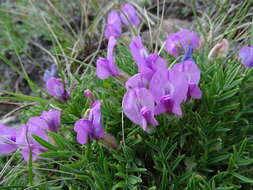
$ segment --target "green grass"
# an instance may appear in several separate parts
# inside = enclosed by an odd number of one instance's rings
[[[240,36],[236,29],[241,27],[243,19],[250,16],[250,1],[245,1],[240,4],[238,9],[230,11],[229,1],[225,2],[223,8],[214,13],[215,6],[207,12],[207,16],[201,17],[198,27],[200,34],[205,37],[210,28],[211,38],[207,38],[208,43],[193,55],[201,71],[201,81],[200,85],[203,95],[202,99],[189,101],[183,105],[183,116],[162,115],[158,117],[159,124],[153,134],[148,134],[130,121],[122,114],[121,103],[125,90],[121,84],[112,78],[103,81],[95,77],[95,54],[91,64],[77,60],[77,52],[82,51],[86,40],[97,34],[102,33],[99,23],[103,23],[104,11],[89,26],[90,32],[81,38],[81,33],[74,34],[74,31],[64,29],[61,24],[69,20],[67,11],[61,3],[52,4],[60,14],[46,10],[43,4],[25,1],[20,1],[17,11],[31,11],[21,20],[27,23],[23,33],[18,29],[9,14],[4,13],[5,8],[1,7],[0,15],[5,14],[4,19],[5,27],[0,33],[8,34],[8,38],[0,39],[0,42],[6,44],[0,49],[1,54],[5,49],[11,49],[15,51],[17,56],[25,52],[28,40],[40,35],[44,35],[53,42],[53,46],[49,52],[59,65],[61,76],[68,80],[68,84],[73,86],[70,101],[64,104],[53,99],[28,78],[29,76],[22,67],[25,63],[16,66],[4,59],[2,60],[8,64],[28,81],[33,91],[31,95],[25,95],[7,91],[1,92],[9,96],[0,98],[4,101],[36,102],[36,105],[23,109],[19,117],[24,124],[30,117],[40,115],[42,111],[57,107],[62,110],[62,125],[58,134],[48,133],[56,144],[50,144],[36,137],[34,138],[50,151],[40,155],[44,158],[30,165],[23,161],[19,152],[12,155],[1,157],[0,162],[0,189],[37,189],[41,190],[66,189],[80,190],[87,189],[114,189],[183,190],[221,190],[252,189],[253,181],[253,147],[252,128],[253,98],[252,93],[253,69],[245,69],[237,60],[233,48],[228,58],[208,61],[207,56],[212,44],[219,39],[226,37],[234,42],[241,42],[241,36],[247,36],[242,42],[248,43],[250,38],[250,25],[246,25],[245,31]],[[102,101],[103,127],[116,138],[120,146],[116,151],[103,146],[102,142],[96,141],[90,142],[86,145],[81,145],[76,142],[73,125],[88,109],[89,105],[83,94],[84,89],[92,89],[97,97]],[[136,73],[136,68],[129,52],[122,41],[117,48],[117,65],[124,71],[130,74]],[[94,2],[93,9],[98,10],[99,4]],[[207,18],[212,18],[208,26],[205,22]],[[38,26],[37,31],[33,32],[33,25]],[[170,64],[175,60],[167,56]]]

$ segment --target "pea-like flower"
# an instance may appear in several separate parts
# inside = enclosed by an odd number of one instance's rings
[[[246,67],[252,67],[253,65],[253,46],[246,46],[242,48],[239,51],[239,57],[241,61],[242,64]]]
[[[57,133],[58,131],[59,126],[60,128],[61,122],[61,112],[58,110],[51,110],[47,111],[43,111],[40,117],[47,123],[48,127],[48,129],[47,130]]]
[[[200,46],[200,39],[197,33],[194,32],[186,29],[181,29],[180,31],[176,33],[172,33],[168,35],[166,42],[166,49],[168,53],[176,57],[178,57],[184,53],[189,45],[191,45],[193,49],[194,50]]]
[[[183,73],[187,80],[188,84],[188,88],[187,97],[191,97],[195,99],[200,99],[202,95],[201,89],[200,89],[198,85],[200,80],[200,70],[194,61],[185,61],[178,63],[173,66],[172,70],[177,70],[175,71]]]
[[[16,144],[16,140],[17,130],[14,128],[10,127],[0,124],[0,154],[9,154],[13,152],[18,149],[18,146]]]
[[[141,72],[143,67],[145,67],[146,63],[146,60],[148,56],[148,52],[147,51],[142,43],[141,37],[139,36],[134,37],[133,39],[129,45],[130,51],[133,58],[138,67],[138,71]]]
[[[53,96],[57,99],[61,100],[62,101],[66,101],[70,98],[69,94],[69,90],[66,89],[65,85],[60,78],[58,78],[52,77],[48,79],[46,83],[46,89],[49,95]]]
[[[48,141],[48,136],[45,130],[39,124],[35,125],[34,124],[33,122],[29,122],[28,120],[28,123],[29,124],[20,126],[17,137],[17,143],[22,152],[22,155],[25,161],[29,161],[30,153],[31,150],[32,157],[32,161],[34,161],[39,158],[38,154],[45,152],[46,152],[46,149],[40,145],[37,141],[33,139],[32,135],[34,135],[38,136],[43,139],[43,140]]]
[[[57,110],[48,110],[50,111],[45,111],[39,116],[35,117],[31,117],[28,121],[26,125],[22,125],[19,129],[17,135],[17,140],[16,142],[18,146],[22,151],[22,154],[25,161],[29,161],[30,150],[31,150],[32,156],[32,161],[34,161],[39,158],[38,154],[48,151],[45,148],[40,145],[37,141],[33,139],[32,135],[34,135],[38,136],[46,141],[49,141],[48,134],[47,136],[47,131],[57,132],[59,127],[60,127],[61,122],[60,121],[61,112]]]
[[[153,53],[155,54],[150,54],[147,58],[145,64],[141,70],[141,73],[150,81],[152,78],[155,72],[162,69],[163,70],[167,68],[167,65],[166,60],[165,60],[158,55],[159,54]]]
[[[121,7],[121,11],[124,13],[120,13],[120,16],[122,21],[125,25],[130,26],[129,21],[133,26],[137,26],[140,22],[139,17],[137,15],[135,8],[130,4],[126,4]],[[126,17],[127,15],[127,19]]]
[[[107,54],[107,58],[100,58],[97,60],[96,67],[96,73],[97,77],[101,79],[105,79],[111,76],[119,76],[120,74],[120,70],[116,67],[115,62],[115,58],[113,55],[113,50],[117,42],[115,38],[114,37],[110,37],[108,43]]]
[[[149,87],[149,83],[151,80],[155,72],[161,69],[166,69],[167,66],[166,61],[157,54],[150,54],[147,58],[145,62],[146,63],[142,65],[140,69],[141,70],[140,73],[138,73],[129,78],[125,85],[126,89],[138,87],[139,88],[147,88]]]
[[[169,70],[163,70],[161,69],[156,72],[152,78],[151,82],[150,83],[150,90],[152,93],[156,102],[155,114],[169,113],[173,113],[177,115],[182,115],[181,106],[180,106],[183,101],[187,99],[188,84],[186,78],[183,73],[171,69]]]
[[[150,128],[148,128],[148,125],[156,126],[159,124],[158,123],[154,116],[155,103],[152,95],[148,89],[144,88],[134,88],[132,89],[128,89],[123,98],[122,106],[125,114],[131,121],[138,125],[142,126],[143,130],[148,132],[149,130],[150,132]]]
[[[141,73],[138,73],[129,78],[125,85],[126,89],[141,88],[148,88],[149,84],[149,80]]]
[[[78,143],[82,144],[86,144],[87,143],[89,139],[100,139],[104,137],[104,130],[102,126],[101,119],[101,112],[100,108],[101,106],[101,102],[98,100],[96,100],[92,105],[90,110],[88,119],[81,119],[76,122],[74,126],[74,130],[77,134],[77,139]]]
[[[115,37],[119,37],[121,35],[122,31],[121,21],[120,16],[117,11],[112,10],[114,11],[111,11],[108,15],[107,19],[107,23],[105,31],[105,36],[108,38],[113,37],[111,36]]]

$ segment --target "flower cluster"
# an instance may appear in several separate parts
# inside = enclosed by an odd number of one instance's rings
[[[190,99],[199,99],[203,96],[199,84],[201,75],[200,70],[194,60],[193,56],[193,52],[201,46],[200,39],[197,33],[186,29],[182,29],[177,32],[168,35],[165,44],[165,48],[168,54],[177,58],[178,62],[174,64],[170,64],[156,52],[148,52],[143,43],[140,35],[134,35],[129,45],[129,50],[136,65],[138,72],[132,76],[129,76],[117,67],[114,51],[122,33],[122,24],[128,27],[136,27],[140,24],[140,20],[134,7],[130,4],[126,4],[121,7],[120,12],[113,10],[108,14],[105,35],[108,40],[107,54],[106,58],[99,58],[96,63],[96,76],[102,80],[112,77],[119,79],[123,84],[126,91],[122,99],[122,109],[125,115],[134,123],[142,127],[143,131],[150,132],[154,126],[158,126],[157,116],[163,114],[173,114],[179,116],[183,114],[182,108],[182,104]],[[48,135],[48,130],[57,134],[61,123],[61,112],[57,110],[44,111],[40,116],[30,118],[27,123],[22,125],[17,129],[0,124],[0,154],[8,154],[20,149],[22,153],[24,160],[29,161],[32,157],[32,162],[39,158],[39,154],[47,151],[47,149],[39,144],[34,138],[34,135],[48,142],[52,141]],[[102,117],[101,108],[102,102],[96,98],[90,89],[83,92],[90,104],[83,117],[75,122],[73,129],[76,133],[76,139],[79,144],[85,144],[90,140],[98,140],[108,147],[117,148],[118,145],[114,137],[105,131],[102,126]],[[70,91],[65,80],[60,78],[57,74],[57,66],[54,64],[45,72],[43,77],[47,93],[62,102],[67,102],[70,98]],[[228,40],[224,39],[213,47],[208,56],[208,60],[212,60],[219,57],[224,57],[228,54],[229,48],[229,44]],[[253,46],[244,47],[239,50],[239,58],[246,67],[253,67]]]
[[[48,111],[44,111],[40,116],[36,117],[31,117],[26,124],[21,125],[18,129],[13,128],[0,124],[0,154],[8,154],[20,149],[23,157],[25,161],[29,161],[30,155],[31,154],[33,162],[39,157],[38,154],[48,151],[38,143],[31,135],[35,135],[41,138],[46,141],[50,141],[48,136],[47,131],[51,131],[57,133],[60,126],[61,122],[60,123],[61,112],[57,110],[50,110]]]
[[[129,49],[138,69],[138,73],[128,78],[125,84],[126,92],[123,98],[122,107],[125,114],[131,121],[142,127],[144,131],[150,131],[149,125],[157,126],[158,122],[155,117],[157,115],[170,113],[171,114],[182,115],[181,104],[185,101],[190,98],[198,99],[201,98],[201,91],[199,87],[200,75],[200,71],[192,57],[192,52],[200,46],[200,39],[196,33],[185,29],[183,29],[176,33],[168,35],[166,42],[166,51],[173,56],[178,57],[184,55],[182,62],[176,63],[170,70],[168,67],[167,61],[161,57],[156,53],[149,54],[142,42],[141,36],[134,36],[129,45]],[[108,15],[108,21],[106,31],[106,35],[109,39],[107,53],[107,58],[99,58],[97,62],[96,73],[100,79],[105,79],[109,77],[119,77],[123,72],[115,65],[115,58],[113,55],[113,50],[117,42],[116,38],[120,37],[120,32],[115,35],[115,31],[121,31],[120,16],[117,16],[117,11],[111,11]],[[122,9],[130,22],[132,25],[136,26],[139,22],[136,15],[136,11],[131,5],[127,4]],[[122,19],[125,24],[126,20]],[[111,33],[107,31],[113,31]]]

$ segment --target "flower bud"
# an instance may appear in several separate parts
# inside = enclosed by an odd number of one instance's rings
[[[224,39],[218,43],[213,47],[208,55],[208,60],[212,60],[216,58],[222,58],[226,57],[227,53],[228,55],[229,47],[229,41],[225,39]]]
[[[95,95],[88,89],[84,91],[83,90],[84,97],[85,95],[90,102],[90,104],[94,104],[92,103],[95,102],[96,98],[95,100]]]

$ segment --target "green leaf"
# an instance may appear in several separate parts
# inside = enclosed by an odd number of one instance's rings
[[[253,180],[247,177],[243,176],[238,173],[232,173],[233,176],[239,179],[243,182],[245,183],[249,183],[253,184]]]
[[[131,174],[128,178],[128,182],[133,185],[138,184],[136,183],[141,183],[142,181],[143,180],[139,177],[132,175]]]
[[[77,154],[75,152],[67,151],[53,151],[55,152],[51,152],[41,153],[40,156],[50,158],[69,158]]]
[[[112,190],[123,189],[125,189],[123,188],[127,186],[126,185],[124,181],[121,181],[119,182],[112,187]]]
[[[59,149],[53,145],[50,144],[46,141],[38,136],[34,135],[31,136],[41,145],[49,150],[57,151]]]
[[[54,133],[50,131],[48,131],[49,136],[51,137],[58,146],[59,148],[59,150],[66,150],[67,148],[68,147],[64,145],[64,141],[67,141],[65,139],[58,134]]]

